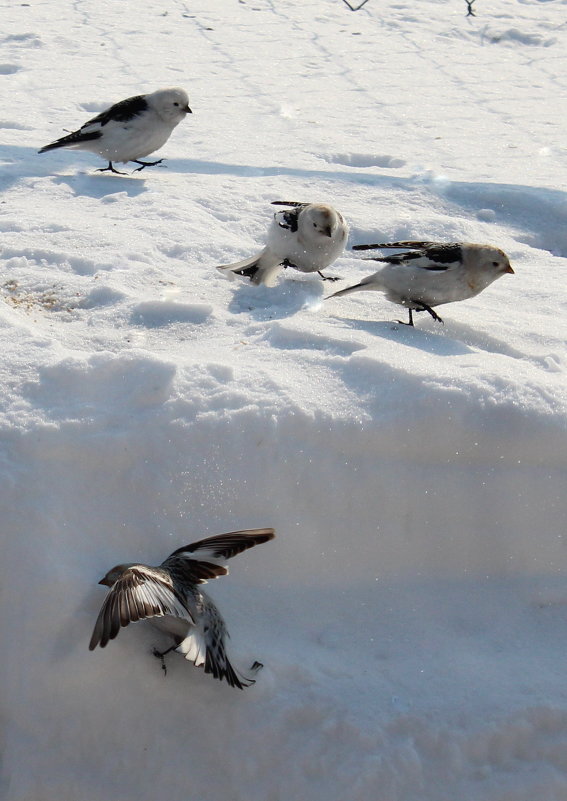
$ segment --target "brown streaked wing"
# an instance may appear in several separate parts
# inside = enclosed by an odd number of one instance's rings
[[[185,585],[194,585],[206,583],[210,580],[228,574],[228,569],[223,565],[216,564],[199,560],[186,553],[182,553],[168,558],[167,563],[167,568],[170,572],[175,583]]]
[[[263,528],[231,532],[207,538],[182,547],[173,552],[162,564],[163,568],[170,571],[175,579],[182,582],[198,584],[205,583],[210,579],[216,578],[227,574],[228,570],[223,563],[230,558],[250,548],[274,538],[275,533],[273,528]],[[220,560],[220,564],[212,560]]]
[[[224,563],[232,556],[274,538],[274,528],[255,528],[242,531],[233,531],[193,542],[175,550],[160,566],[170,571],[174,581],[189,584],[204,584],[210,579],[217,578],[227,575],[228,569]]]
[[[137,565],[126,570],[110,589],[99,613],[89,645],[89,650],[93,650],[98,645],[105,647],[109,641],[117,636],[120,628],[138,620],[169,615],[186,619],[190,622],[194,622],[188,610],[174,592],[171,578],[163,571],[141,565]]]
[[[272,528],[257,528],[259,529],[242,530],[209,537],[182,547],[173,552],[164,562],[161,566],[165,567],[172,556],[178,556],[187,552],[187,556],[194,559],[221,558],[228,559],[256,545],[261,544],[274,538],[276,531]]]

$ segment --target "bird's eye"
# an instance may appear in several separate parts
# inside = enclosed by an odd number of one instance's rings
[[[313,227],[317,228],[317,225],[314,221],[313,226]]]
[[[492,266],[497,267],[501,266],[499,265],[501,264],[497,261],[493,261],[492,264]]]
[[[176,107],[179,107],[179,103],[178,102],[174,102],[174,104],[172,104]]]

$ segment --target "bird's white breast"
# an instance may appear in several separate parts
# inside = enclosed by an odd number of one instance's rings
[[[277,219],[273,219],[268,234],[268,247],[281,260],[287,259],[299,269],[309,272],[323,269],[332,263],[343,251],[346,241],[347,235],[345,231],[337,231],[333,238],[320,235],[309,241],[302,237],[299,230],[294,232],[287,228],[283,228],[278,224]]]
[[[88,142],[82,143],[81,148],[93,152],[110,161],[124,162],[145,157],[162,147],[171,135],[175,124],[165,123],[154,111],[148,110],[141,115],[130,120],[119,122],[112,120],[102,127],[97,126],[102,132],[102,136],[98,139]]]

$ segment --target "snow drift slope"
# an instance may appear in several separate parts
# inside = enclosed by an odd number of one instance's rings
[[[5,8],[0,77],[5,93],[0,154],[3,355],[0,411],[3,529],[2,571],[4,658],[3,796],[9,801],[136,799],[242,800],[521,801],[564,799],[567,792],[565,749],[566,458],[565,255],[563,2],[486,3],[467,21],[460,3],[423,2],[381,8],[372,0],[355,15],[343,3],[210,0],[198,7],[178,3],[132,9],[120,3],[57,3]],[[516,271],[470,302],[445,307],[445,327],[420,317],[414,330],[392,324],[399,311],[377,295],[322,302],[328,288],[312,276],[285,275],[272,291],[226,280],[212,268],[253,252],[261,240],[275,199],[332,201],[351,223],[351,241],[422,238],[492,242],[508,251]],[[266,664],[256,686],[238,694],[172,656],[165,680],[150,650],[160,637],[147,626],[130,626],[105,650],[90,654],[86,647],[103,595],[97,579],[120,560],[160,561],[176,547],[206,534],[263,525],[276,527],[276,541],[234,560],[230,576],[209,587],[230,625],[233,657],[242,666],[257,658]],[[93,174],[95,157],[69,151],[38,157],[35,149],[119,98],[169,84],[186,86],[194,113],[167,142],[165,167],[126,177]],[[336,263],[335,273],[353,283],[372,269],[348,253]]]

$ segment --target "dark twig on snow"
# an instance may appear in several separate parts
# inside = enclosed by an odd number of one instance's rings
[[[476,16],[472,7],[476,0],[465,0],[465,1],[467,5],[467,17],[472,16]]]
[[[348,1],[350,0],[343,0],[344,3],[348,6],[351,11],[357,11],[361,9],[368,1],[369,0],[362,0],[362,1],[358,6],[354,6]],[[474,2],[474,0],[471,1]]]

